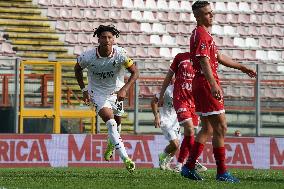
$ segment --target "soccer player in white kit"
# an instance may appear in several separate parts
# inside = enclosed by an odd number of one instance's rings
[[[156,128],[161,128],[162,132],[165,137],[169,142],[169,143],[166,147],[163,152],[159,154],[159,165],[161,170],[171,170],[170,165],[170,163],[179,147],[179,142],[181,138],[180,129],[180,127],[175,110],[173,107],[173,85],[169,85],[166,89],[165,93],[164,94],[164,101],[163,106],[158,108],[158,99],[160,98],[160,94],[156,94],[153,98],[151,102],[152,111],[154,115],[155,119],[154,123]]]
[[[105,122],[108,129],[108,145],[104,155],[105,160],[108,161],[111,159],[114,148],[118,151],[119,155],[123,161],[128,171],[133,172],[135,169],[135,163],[129,158],[119,133],[120,131],[121,117],[124,112],[123,107],[123,101],[126,97],[126,94],[130,87],[137,79],[139,74],[134,63],[127,55],[126,51],[122,48],[114,45],[114,41],[115,37],[119,37],[119,31],[112,25],[107,26],[101,25],[94,31],[94,36],[98,37],[99,46],[83,53],[77,58],[77,62],[74,68],[76,78],[83,93],[83,99],[86,104],[90,104],[91,103],[95,105],[97,113],[102,119]],[[83,69],[87,69],[88,81],[88,85],[86,88],[83,79]],[[124,83],[124,72],[126,68],[129,71],[131,75],[126,83]]]

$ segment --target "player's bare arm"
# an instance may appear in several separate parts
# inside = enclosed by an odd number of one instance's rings
[[[158,106],[158,98],[155,96],[154,96],[151,102],[151,105],[152,111],[154,115],[154,124],[155,128],[160,128],[160,116]]]
[[[163,82],[162,87],[160,92],[160,96],[158,101],[158,105],[159,107],[163,106],[164,96],[164,94],[171,81],[174,74],[174,72],[170,70],[169,70]]]
[[[132,86],[137,79],[138,79],[139,75],[138,69],[136,68],[135,64],[133,64],[128,68],[127,69],[130,73],[131,74],[128,80],[125,84],[117,93],[117,99],[118,101],[122,101],[126,98],[126,94],[130,87],[131,86]]]
[[[213,76],[211,67],[210,66],[209,59],[206,57],[201,57],[200,60],[200,64],[205,77],[209,83],[211,88],[211,93],[215,99],[220,100],[222,97],[223,96],[221,88],[219,86]]]
[[[232,68],[237,69],[250,76],[251,78],[256,77],[256,72],[252,69],[249,68],[242,64],[238,63],[234,61],[229,57],[223,54],[219,53],[218,54],[217,58],[220,63],[225,66],[228,67]]]
[[[89,95],[87,90],[83,90],[85,89],[85,85],[83,79],[83,70],[79,64],[80,63],[76,63],[74,67],[75,76],[78,83],[83,93],[83,101],[87,104],[89,104],[90,100]]]

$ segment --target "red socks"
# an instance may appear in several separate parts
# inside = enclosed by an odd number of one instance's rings
[[[217,167],[217,174],[223,174],[227,171],[225,163],[225,147],[216,147],[218,148],[213,148],[213,151]]]
[[[195,167],[195,165],[196,161],[202,152],[204,147],[204,144],[202,144],[198,142],[195,141],[195,142],[192,149],[191,148],[191,152],[187,162],[186,165],[189,169],[194,169]]]
[[[184,138],[181,144],[180,150],[178,158],[178,162],[180,163],[184,163],[184,161],[188,156],[190,153],[190,149],[191,151],[194,143],[194,135],[191,136],[184,136]]]

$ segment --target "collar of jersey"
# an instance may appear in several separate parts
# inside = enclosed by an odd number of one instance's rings
[[[210,34],[209,30],[207,30],[206,31],[205,26],[201,25],[197,25],[196,28],[200,27],[204,30],[212,37],[211,32]]]
[[[102,57],[99,53],[98,46],[96,49],[96,54],[98,58],[108,58],[113,57],[115,51],[113,47],[112,46],[112,51],[108,57]]]

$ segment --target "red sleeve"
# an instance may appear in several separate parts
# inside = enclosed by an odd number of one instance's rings
[[[210,51],[209,53],[210,40],[205,32],[201,31],[198,31],[198,32],[195,38],[194,45],[196,47],[195,54],[196,57],[208,57],[210,60]]]
[[[178,70],[179,57],[179,53],[178,55],[176,55],[171,65],[170,66],[170,70],[176,74]]]

